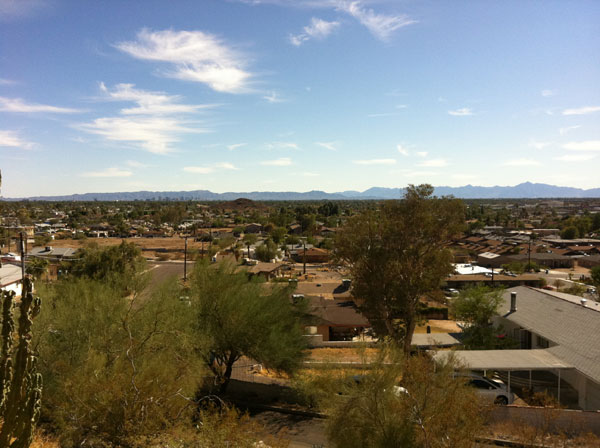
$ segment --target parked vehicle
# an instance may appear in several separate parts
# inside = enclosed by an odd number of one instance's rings
[[[510,392],[505,384],[498,380],[491,379],[477,374],[469,373],[471,374],[459,375],[461,377],[466,377],[468,384],[476,389],[478,394],[480,395],[483,401],[490,402],[499,405],[513,404],[515,398],[514,394]]]

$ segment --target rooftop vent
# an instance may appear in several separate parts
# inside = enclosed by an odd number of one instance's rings
[[[517,310],[517,304],[516,306],[517,298],[517,292],[513,292],[515,291],[511,292],[511,301],[510,312],[516,312]]]
[[[587,299],[583,298],[581,298],[580,301],[582,306],[585,307],[586,307]]]

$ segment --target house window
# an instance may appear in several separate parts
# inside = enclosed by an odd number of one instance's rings
[[[543,348],[548,348],[549,346],[549,341],[546,339],[538,335],[536,339],[537,345],[538,347]]]

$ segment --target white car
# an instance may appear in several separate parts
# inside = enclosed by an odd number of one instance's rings
[[[485,402],[492,402],[498,405],[505,405],[514,403],[515,395],[511,392],[509,392],[507,386],[500,381],[491,379],[483,376],[471,373],[471,374],[458,375],[460,377],[466,377],[468,385],[474,387]]]

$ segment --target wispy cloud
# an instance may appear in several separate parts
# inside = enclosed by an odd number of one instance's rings
[[[600,111],[600,106],[588,106],[584,107],[567,109],[563,110],[562,115],[584,115],[593,113],[598,112]]]
[[[423,158],[428,156],[428,152],[426,151],[419,151],[415,153],[418,157],[422,157]]]
[[[113,178],[130,177],[133,173],[127,170],[123,170],[116,167],[111,167],[104,170],[99,171],[85,172],[80,175],[81,177],[100,178]]]
[[[407,149],[400,144],[398,144],[397,147],[397,151],[401,154],[408,157],[409,153],[408,149]]]
[[[354,160],[353,163],[359,165],[394,165],[397,163],[396,159],[368,159],[366,160]]]
[[[274,91],[273,91],[268,94],[263,96],[263,100],[264,99],[269,103],[280,103],[285,101],[282,96],[278,93]]]
[[[357,19],[363,25],[377,38],[383,41],[387,41],[395,31],[406,26],[417,23],[418,22],[405,14],[391,15],[376,12],[372,9],[366,8],[361,1],[337,1],[337,9],[342,11]]]
[[[215,105],[198,105],[180,104],[181,97],[176,95],[168,95],[163,92],[156,92],[136,89],[134,84],[121,83],[116,85],[112,90],[106,87],[104,83],[100,83],[100,89],[105,95],[104,99],[118,101],[137,103],[138,107],[122,109],[120,114],[127,115],[166,115],[173,114],[194,113],[202,109],[213,107]]]
[[[292,165],[292,162],[290,158],[279,158],[279,159],[263,161],[259,163],[264,166],[288,166]]]
[[[289,36],[289,40],[293,45],[298,46],[312,38],[317,39],[323,39],[330,35],[341,24],[337,21],[333,21],[329,22],[322,19],[313,17],[311,20],[310,25],[304,27],[301,33]]]
[[[517,158],[519,159],[514,159],[506,161],[503,165],[506,166],[521,167],[534,166],[538,166],[542,164],[539,161],[531,159],[525,158]]]
[[[33,143],[25,140],[20,137],[17,132],[9,130],[0,130],[0,146],[7,147],[12,147],[25,149],[29,149],[33,147]]]
[[[371,118],[384,117],[390,116],[397,115],[397,113],[391,112],[385,112],[381,113],[375,113],[367,114],[367,117]]]
[[[577,129],[581,127],[581,125],[573,125],[575,126],[571,126],[562,128],[559,129],[559,134],[561,135],[565,135],[573,130]]]
[[[0,85],[12,85],[16,84],[16,81],[4,78],[0,78]]]
[[[600,140],[596,140],[594,141],[590,141],[570,142],[563,145],[563,148],[574,151],[600,151]]]
[[[180,115],[193,113],[208,106],[202,105],[191,105],[179,103],[181,97],[168,95],[162,92],[154,92],[138,89],[132,84],[118,84],[112,90],[100,83],[100,89],[105,95],[103,99],[110,101],[124,101],[137,103],[137,107],[121,109],[119,116],[97,118],[91,122],[80,124],[75,127],[86,132],[102,136],[108,140],[126,142],[152,153],[159,154],[165,154],[173,151],[172,144],[178,142],[180,134],[205,132],[205,130],[190,126],[191,122],[181,118]]]
[[[142,163],[138,161],[132,160],[127,160],[125,163],[129,166],[133,168],[147,168],[149,165]]]
[[[337,150],[336,146],[336,142],[315,142],[315,144],[321,147],[331,151],[335,151]]]
[[[528,146],[536,149],[540,150],[552,145],[554,143],[552,142],[540,142],[532,139],[532,140],[529,141]]]
[[[0,21],[4,21],[32,16],[39,12],[41,12],[50,2],[43,0],[0,0]]]
[[[202,83],[219,92],[238,93],[248,91],[248,85],[253,75],[245,69],[248,64],[247,57],[227,45],[217,36],[199,31],[178,31],[174,30],[152,31],[143,28],[137,35],[136,41],[118,43],[116,47],[122,51],[138,59],[169,63],[174,67],[165,73],[166,76],[178,79]]]
[[[294,142],[278,141],[274,142],[272,142],[267,144],[267,148],[271,150],[278,149],[289,149],[298,150],[299,148],[298,144]]]
[[[233,144],[227,145],[228,150],[232,151],[236,149],[240,148],[247,145],[247,143],[235,143],[237,144]]]
[[[0,111],[6,112],[25,113],[48,113],[69,114],[82,112],[79,109],[59,107],[48,105],[32,103],[28,103],[19,98],[12,98],[0,97]]]
[[[469,116],[474,115],[474,112],[469,108],[458,108],[460,109],[453,110],[449,110],[448,113],[449,114],[453,116]]]
[[[231,163],[227,162],[216,163],[211,165],[199,166],[187,166],[183,168],[183,171],[191,173],[200,174],[209,174],[219,170],[239,170],[236,166]]]
[[[554,160],[568,162],[575,162],[588,161],[593,159],[597,156],[594,154],[568,154],[566,155],[561,156],[557,157],[554,157]]]
[[[227,170],[240,170],[236,166],[231,163],[227,162],[219,162],[221,163],[216,163],[215,166],[217,168]]]
[[[541,91],[541,95],[544,97],[549,97],[554,96],[558,93],[556,92],[558,91],[549,89],[545,89]]]
[[[444,167],[448,165],[448,162],[445,160],[447,159],[439,158],[438,159],[434,159],[426,160],[422,162],[417,164],[417,166],[424,167]]]

